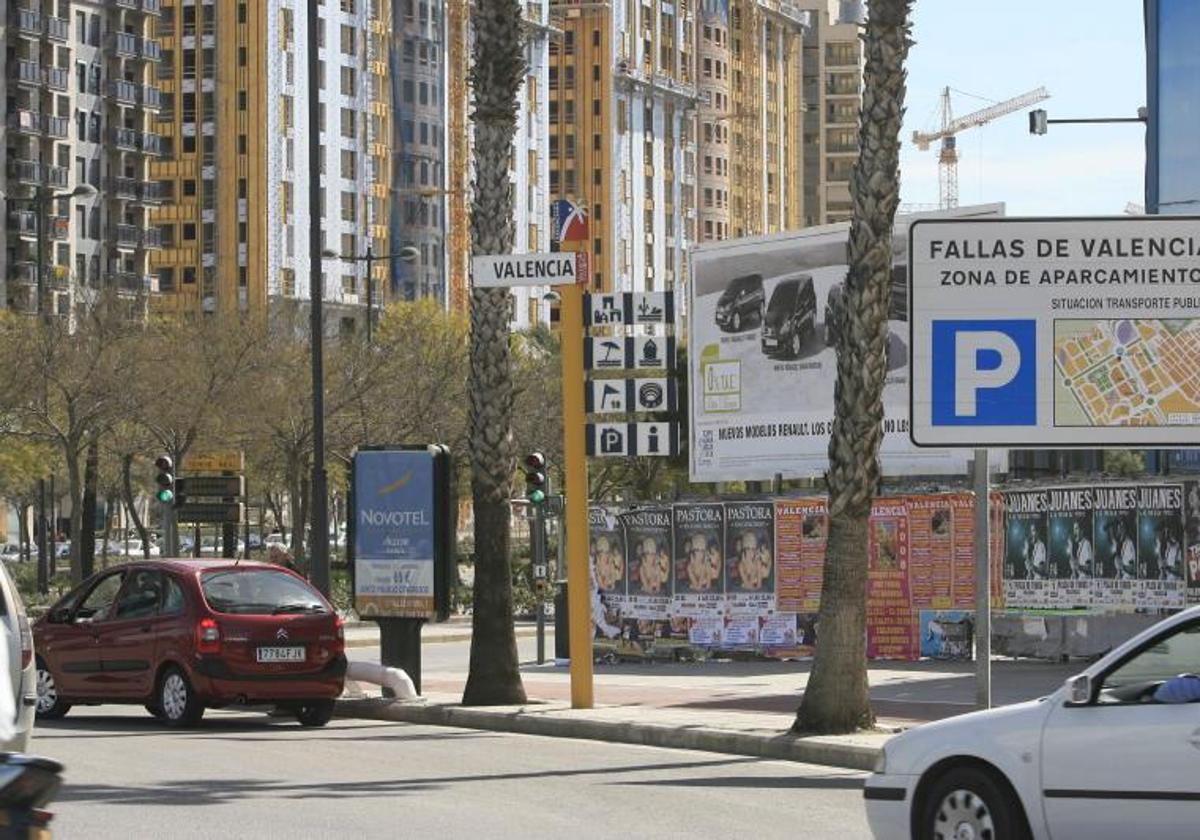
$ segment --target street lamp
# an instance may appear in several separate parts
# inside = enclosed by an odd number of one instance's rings
[[[367,343],[371,345],[373,338],[374,305],[373,290],[372,262],[397,259],[410,264],[415,261],[419,255],[419,250],[413,246],[406,246],[400,249],[396,254],[382,255],[378,256],[374,255],[372,245],[368,244],[365,255],[361,256],[339,254],[331,250],[323,251],[322,256],[328,259],[336,259],[350,263],[365,262],[366,266]]]

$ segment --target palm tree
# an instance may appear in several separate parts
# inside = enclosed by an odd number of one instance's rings
[[[880,476],[878,455],[882,434],[882,393],[886,372],[886,352],[893,223],[899,199],[898,165],[906,74],[904,66],[909,47],[911,0],[870,0],[864,43],[865,68],[858,157],[851,175],[850,190],[853,210],[848,247],[848,273],[837,346],[838,376],[835,391],[835,416],[829,451],[828,487],[830,524],[819,619],[819,642],[813,669],[793,729],[808,732],[845,732],[874,723],[868,693],[865,642],[868,518]]]
[[[470,404],[470,452],[475,538],[475,569],[472,640],[469,673],[463,696],[464,705],[501,705],[523,703],[526,699],[520,676],[513,624],[513,605],[510,566],[510,494],[515,465],[512,425],[513,389],[509,341],[510,296],[506,289],[475,289],[472,294],[469,384]],[[475,162],[471,224],[473,254],[510,254],[513,241],[513,191],[508,171],[516,125],[517,98],[526,70],[521,6],[517,0],[475,0],[472,10],[473,60],[470,77],[474,99]]]

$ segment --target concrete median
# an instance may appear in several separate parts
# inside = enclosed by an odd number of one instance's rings
[[[740,730],[730,725],[728,714],[715,724],[706,723],[704,717],[646,709],[607,707],[577,711],[562,703],[532,703],[523,706],[478,708],[462,706],[441,698],[433,702],[405,703],[375,698],[338,701],[337,717],[364,718],[419,724],[632,744],[775,759],[860,770],[871,770],[883,744],[894,733],[872,732],[846,736],[799,736],[759,729]],[[631,720],[631,712],[641,719]]]

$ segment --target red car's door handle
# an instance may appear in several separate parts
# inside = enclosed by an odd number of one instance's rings
[[[153,629],[151,625],[144,625],[139,629],[143,632],[149,632]]]

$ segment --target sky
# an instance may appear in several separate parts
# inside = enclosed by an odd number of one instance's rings
[[[938,198],[937,145],[922,153],[910,140],[914,130],[930,131],[940,126],[940,95],[945,86],[998,102],[1044,85],[1052,96],[1039,105],[1053,118],[1136,116],[1138,108],[1146,104],[1144,26],[1141,0],[915,0],[912,48],[908,60],[908,84],[901,164],[901,204],[936,205]],[[1051,125],[1046,136],[1030,135],[1026,108],[958,135],[959,205],[1004,202],[1009,216],[1078,215],[1120,215],[1128,203],[1144,204],[1145,128],[1139,123],[1104,125]],[[992,103],[951,91],[954,115],[961,116]]]

